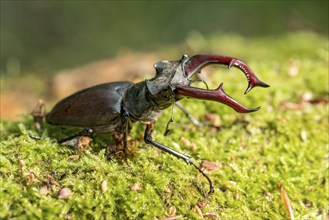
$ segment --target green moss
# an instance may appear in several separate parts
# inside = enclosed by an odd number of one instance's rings
[[[189,123],[180,111],[175,110],[175,121],[172,125],[173,133],[166,137],[162,136],[166,124],[170,117],[170,110],[164,112],[157,123],[154,138],[160,142],[193,157],[197,164],[203,159],[221,163],[221,167],[209,174],[215,185],[215,192],[202,212],[214,212],[222,219],[288,219],[276,183],[281,182],[289,195],[296,217],[306,219],[328,216],[328,189],[329,185],[328,166],[328,41],[324,38],[311,33],[298,33],[272,38],[250,39],[227,35],[207,37],[193,35],[187,40],[190,50],[204,51],[241,57],[248,63],[261,79],[272,86],[267,89],[256,89],[246,96],[242,96],[246,84],[242,74],[237,70],[218,69],[208,79],[210,87],[216,87],[220,82],[224,82],[226,92],[248,106],[263,106],[260,111],[247,115],[237,114],[228,107],[212,102],[184,100],[183,104],[201,120],[207,112],[218,114],[221,119],[221,129],[215,133],[212,127],[196,127]],[[201,218],[193,209],[208,189],[207,181],[203,178],[197,178],[195,169],[182,161],[151,147],[140,141],[136,141],[136,154],[125,161],[106,160],[103,137],[96,138],[92,144],[95,148],[92,152],[84,151],[77,160],[70,160],[69,156],[78,154],[75,149],[58,145],[53,137],[61,137],[71,133],[47,125],[40,141],[32,140],[27,134],[37,135],[32,128],[32,119],[28,115],[22,122],[1,121],[0,164],[0,197],[1,201],[0,218],[38,219],[51,219],[55,218],[70,219],[150,219],[167,217],[171,206],[176,208],[176,215],[181,215],[188,219]],[[44,195],[42,190],[47,184],[36,179],[28,181],[28,174],[30,170],[41,180],[50,182],[48,194]],[[143,126],[136,123],[130,135],[137,139],[143,135]],[[58,190],[65,187],[70,188],[73,194],[65,199],[58,199]],[[189,139],[197,147],[193,149],[181,143],[181,137]],[[108,190],[102,193],[101,184],[103,180],[107,181]],[[140,184],[140,189],[131,189],[135,183]],[[304,94],[312,94],[311,101],[306,99]],[[20,161],[25,161],[25,167],[20,166]],[[51,182],[52,177],[58,184]]]

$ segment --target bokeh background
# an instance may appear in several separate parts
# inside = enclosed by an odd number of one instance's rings
[[[37,99],[41,97],[48,99],[62,97],[75,89],[105,81],[128,79],[133,72],[139,76],[146,72],[152,72],[152,64],[159,59],[179,59],[181,54],[190,52],[205,53],[209,51],[199,51],[189,45],[189,40],[193,37],[207,38],[208,36],[234,34],[245,38],[254,37],[271,36],[275,37],[287,32],[304,31],[311,31],[324,35],[328,35],[328,1],[316,1],[311,1],[171,1],[126,1],[122,2],[114,1],[1,1],[1,55],[0,60],[1,82],[1,117],[12,119],[32,108]],[[94,66],[80,69],[93,62]],[[225,50],[218,53],[225,54]],[[72,87],[72,83],[79,84]],[[101,60],[105,62],[96,63]]]

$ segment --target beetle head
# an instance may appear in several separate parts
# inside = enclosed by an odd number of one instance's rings
[[[176,101],[184,97],[191,97],[200,99],[217,101],[230,106],[236,110],[236,111],[245,113],[258,110],[259,108],[248,109],[242,106],[236,101],[230,97],[224,92],[222,84],[215,90],[207,90],[191,87],[191,82],[190,78],[198,72],[204,67],[210,64],[219,64],[228,66],[229,68],[233,66],[241,70],[247,78],[248,84],[245,94],[255,87],[268,87],[269,85],[259,80],[253,72],[245,63],[238,59],[231,57],[216,55],[196,55],[190,58],[186,55],[183,55],[182,59],[178,61],[161,61],[155,64],[154,66],[156,70],[156,75],[153,79],[146,81],[147,88],[149,92],[149,99],[156,103],[161,103],[161,106],[167,106]]]
[[[186,86],[190,85],[190,81],[187,77],[184,70],[184,65],[188,59],[189,59],[187,55],[184,55],[181,60],[177,61],[166,61],[168,60],[158,62],[154,64],[154,68],[156,69],[156,73],[155,77],[151,79],[146,81],[146,85],[150,95],[149,99],[150,98],[155,102],[162,102],[160,101],[172,103],[175,99],[174,95],[174,91],[177,85]]]

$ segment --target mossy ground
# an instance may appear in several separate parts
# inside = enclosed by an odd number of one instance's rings
[[[311,33],[299,33],[274,37],[246,39],[235,35],[219,35],[208,38],[197,34],[192,34],[184,47],[189,48],[192,54],[204,52],[229,55],[244,59],[263,81],[270,84],[270,89],[256,88],[246,96],[241,95],[247,83],[238,69],[215,68],[207,81],[212,89],[223,81],[226,92],[244,104],[252,107],[263,106],[260,111],[246,115],[237,113],[227,107],[215,102],[184,100],[183,104],[196,118],[203,120],[206,113],[213,113],[220,116],[220,129],[215,130],[210,126],[196,127],[190,123],[179,110],[175,108],[175,121],[172,126],[173,133],[164,138],[163,133],[170,116],[170,110],[165,111],[158,121],[154,135],[156,140],[192,157],[197,164],[204,160],[220,163],[219,168],[208,173],[215,185],[215,192],[202,210],[203,214],[212,213],[220,219],[288,219],[277,184],[282,183],[290,199],[296,217],[300,219],[327,219],[329,210],[328,135],[328,39]],[[57,144],[54,137],[69,135],[68,131],[46,125],[41,140],[31,139],[28,134],[37,135],[32,128],[32,117],[26,116],[22,122],[1,121],[0,164],[0,219],[147,219],[164,218],[171,215],[180,216],[185,219],[196,219],[201,218],[195,209],[196,204],[203,199],[204,194],[208,189],[206,178],[198,177],[195,169],[182,161],[145,144],[142,140],[144,126],[136,123],[129,136],[135,140],[135,155],[125,160],[107,160],[103,146],[107,141],[103,136],[94,138],[92,151],[86,150],[81,154],[74,149]],[[69,187],[73,193],[66,199],[58,199],[59,188]],[[196,147],[192,148],[182,141],[182,137],[193,143]],[[103,180],[107,181],[107,191],[103,192],[101,186]],[[70,160],[70,156],[79,154],[78,160]]]

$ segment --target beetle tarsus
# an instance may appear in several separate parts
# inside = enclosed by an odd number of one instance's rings
[[[38,140],[42,140],[42,137],[38,136],[36,136],[28,134],[28,135],[31,139]]]
[[[192,162],[189,163],[194,166],[207,180],[209,183],[209,189],[210,187],[208,194],[208,196],[214,193],[214,186],[210,178],[197,166]]]

